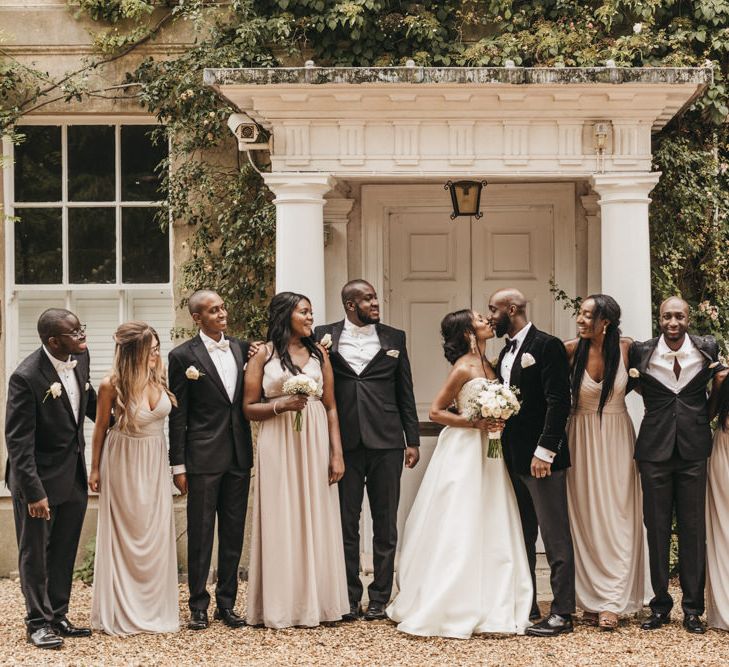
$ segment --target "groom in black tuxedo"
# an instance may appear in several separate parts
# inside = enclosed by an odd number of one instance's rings
[[[92,635],[90,629],[75,627],[67,618],[74,564],[87,504],[84,426],[85,417],[95,418],[96,394],[89,381],[89,355],[86,344],[85,328],[74,314],[64,309],[48,309],[40,315],[37,327],[42,345],[22,362],[10,377],[7,400],[5,437],[8,454],[6,482],[11,490],[19,554],[20,582],[26,605],[26,624],[28,640],[38,648],[61,648],[64,637],[84,637]]]
[[[573,547],[569,523],[565,478],[570,462],[565,429],[570,410],[569,364],[564,346],[560,340],[537,329],[526,317],[526,298],[517,289],[504,289],[492,295],[489,304],[489,322],[497,337],[507,336],[507,342],[499,357],[496,371],[504,384],[518,387],[522,410],[507,421],[502,438],[504,457],[514,488],[519,508],[529,564],[531,571],[534,596],[530,620],[537,621],[540,615],[536,600],[536,542],[540,528],[550,568],[553,597],[550,615],[526,629],[526,634],[537,636],[553,636],[574,630],[571,616],[575,608],[575,572]]]
[[[384,619],[392,589],[397,538],[397,516],[403,460],[408,468],[413,468],[419,460],[419,426],[404,332],[380,323],[379,306],[374,287],[363,280],[352,280],[342,288],[342,298],[346,320],[315,328],[315,338],[329,350],[335,381],[335,391],[346,471],[339,485],[340,504],[350,611],[342,620],[355,620],[361,614],[360,545],[359,525],[364,491],[366,487],[372,515],[374,578],[368,589],[369,605],[364,616],[366,620]]]
[[[210,600],[206,587],[212,554],[216,515],[218,523],[218,558],[215,618],[234,628],[245,626],[245,620],[234,612],[238,582],[238,568],[242,551],[251,469],[253,459],[250,427],[242,412],[243,375],[249,344],[224,335],[227,325],[227,312],[222,298],[213,290],[199,290],[188,299],[188,308],[200,333],[172,350],[169,355],[169,372],[170,388],[177,398],[177,407],[172,409],[169,422],[170,456],[174,483],[183,495],[188,493],[187,508],[189,606],[192,614],[187,627],[196,631],[208,628],[207,610]]]
[[[712,336],[689,336],[689,306],[683,299],[672,297],[661,303],[659,321],[661,336],[642,343],[632,343],[629,354],[630,374],[639,378],[639,386],[645,406],[645,413],[637,439],[635,453],[642,482],[644,521],[647,532],[651,578],[654,596],[650,603],[652,614],[641,626],[646,630],[656,629],[669,622],[673,601],[668,591],[669,577],[669,556],[673,514],[675,508],[679,537],[679,569],[682,592],[683,626],[690,632],[700,634],[706,631],[700,617],[704,610],[706,536],[705,519],[707,460],[711,453],[712,443],[707,395],[707,385],[721,368],[718,358],[718,345]]]

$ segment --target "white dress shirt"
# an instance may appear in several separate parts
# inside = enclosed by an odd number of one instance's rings
[[[360,374],[379,351],[382,347],[374,324],[370,324],[360,327],[345,319],[344,327],[339,339],[338,352],[358,375]]]
[[[647,370],[649,374],[658,380],[668,388],[677,394],[689,383],[702,368],[704,363],[704,357],[695,346],[688,335],[685,336],[684,341],[680,349],[674,353],[668,346],[662,334],[649,363]],[[678,360],[681,370],[677,379],[674,372],[674,358]]]
[[[230,348],[230,342],[226,340],[222,333],[220,341],[215,341],[200,330],[199,335],[209,355],[225,388],[231,402],[233,401],[236,385],[238,371],[234,356]]]
[[[75,373],[71,365],[72,360],[70,354],[67,361],[62,361],[54,357],[44,345],[43,350],[48,357],[58,374],[64,389],[66,392],[70,402],[76,422],[78,423],[81,395],[79,384]]]
[[[237,380],[238,370],[234,355],[230,349],[230,344],[221,333],[221,339],[217,342],[200,331],[199,336],[211,359],[225,388],[231,403],[234,398]],[[183,474],[187,473],[185,464],[179,464],[171,467],[172,475]]]
[[[532,325],[529,321],[511,340],[516,341],[516,346],[504,355],[500,368],[500,373],[506,386],[510,386],[511,375],[514,363],[517,355]],[[557,453],[541,446],[537,446],[534,452],[534,456],[546,462],[552,463]]]

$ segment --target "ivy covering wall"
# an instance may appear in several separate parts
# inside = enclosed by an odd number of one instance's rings
[[[401,65],[411,58],[419,65],[450,66],[501,66],[508,58],[522,66],[601,66],[609,58],[619,66],[702,66],[708,61],[714,69],[714,83],[693,107],[654,138],[654,169],[664,173],[652,196],[651,219],[653,294],[656,305],[668,294],[680,293],[692,304],[695,329],[716,335],[727,348],[729,325],[729,139],[726,122],[729,112],[726,77],[729,70],[729,0],[630,0],[428,1],[416,3],[381,0],[235,0],[231,2],[120,0],[79,0],[68,8],[78,16],[90,17],[99,27],[94,39],[98,57],[67,76],[55,80],[0,51],[0,122],[7,132],[21,115],[58,101],[81,102],[89,96],[133,98],[158,117],[173,140],[169,174],[169,210],[178,225],[189,226],[191,258],[181,269],[183,292],[202,286],[215,286],[229,303],[234,330],[245,335],[261,335],[264,320],[261,308],[273,288],[274,213],[270,195],[255,172],[242,164],[225,124],[232,109],[202,82],[202,69],[210,67],[301,65],[309,57],[319,65]],[[183,21],[196,29],[196,41],[184,54],[165,59],[148,58],[128,71],[113,87],[95,88],[90,73],[128,55]],[[229,154],[229,161],[209,157]]]

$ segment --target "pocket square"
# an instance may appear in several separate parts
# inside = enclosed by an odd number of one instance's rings
[[[395,349],[391,349],[386,351],[386,354],[394,358],[398,358],[400,353],[400,351]]]
[[[535,358],[529,353],[524,353],[521,358],[521,367],[526,368],[535,364],[536,362]]]

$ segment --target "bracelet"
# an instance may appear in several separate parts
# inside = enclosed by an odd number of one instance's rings
[[[276,408],[278,401],[277,401],[273,403],[273,412],[275,416],[279,416],[280,413],[279,412],[278,413]]]

